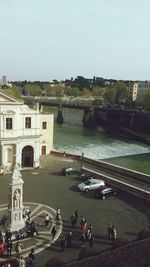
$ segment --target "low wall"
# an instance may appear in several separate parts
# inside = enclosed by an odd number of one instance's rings
[[[99,161],[85,157],[82,155],[78,155],[64,152],[56,151],[51,151],[51,155],[62,157],[71,158],[76,160],[80,162],[83,164],[85,163],[98,168],[102,168],[102,169],[115,171],[117,173],[127,175],[133,177],[133,178],[149,184],[150,182],[150,175],[149,175],[135,171],[128,169],[108,163],[101,161]],[[87,172],[90,174],[95,175],[101,179],[102,179],[107,183],[117,188],[132,194],[143,200],[150,202],[150,192],[148,191],[131,185],[119,180],[106,175],[100,174],[101,173],[95,171],[88,168],[82,167],[82,170]]]
[[[83,167],[82,170],[92,175],[94,175],[100,179],[104,180],[107,183],[114,187],[129,193],[141,199],[147,201],[145,202],[150,202],[150,192],[146,190],[142,189],[132,185],[108,176],[95,171],[91,170],[87,168]]]
[[[142,173],[132,170],[119,166],[109,163],[101,161],[99,161],[87,158],[88,157],[83,157],[83,160],[81,160],[85,163],[90,164],[96,167],[99,167],[105,170],[110,170],[114,171],[119,174],[127,175],[134,178],[135,179],[136,179],[143,182],[150,183],[150,175]]]
[[[61,157],[64,157],[73,159],[77,160],[81,160],[82,156],[75,154],[68,153],[64,151],[65,152],[54,150],[53,149],[50,153],[50,155]]]
[[[146,174],[136,171],[119,166],[109,163],[102,161],[91,159],[82,155],[73,154],[64,152],[56,151],[51,151],[52,156],[53,155],[62,156],[60,157],[64,156],[67,158],[72,158],[77,160],[84,164],[84,163],[87,164],[106,170],[112,171],[117,173],[120,174],[126,175],[132,177],[137,180],[140,181],[150,184],[150,175]]]

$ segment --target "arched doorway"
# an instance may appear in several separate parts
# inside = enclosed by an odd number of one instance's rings
[[[27,167],[33,167],[34,155],[34,151],[32,146],[25,146],[22,150],[22,168]]]

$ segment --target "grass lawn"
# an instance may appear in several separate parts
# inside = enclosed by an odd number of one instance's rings
[[[78,258],[78,255],[81,250],[81,243],[79,239],[80,229],[79,230],[80,223],[78,223],[75,229],[72,229],[70,222],[70,218],[73,211],[77,209],[79,214],[79,222],[82,215],[87,219],[88,224],[93,224],[94,238],[94,249],[100,251],[111,247],[111,243],[107,238],[107,232],[106,228],[108,223],[111,221],[117,229],[118,237],[129,240],[135,239],[138,233],[141,229],[149,227],[150,212],[148,206],[138,200],[131,197],[131,196],[120,193],[117,197],[111,197],[105,200],[98,200],[94,198],[94,192],[84,193],[80,193],[77,189],[77,185],[80,181],[76,175],[67,176],[67,177],[60,175],[61,168],[70,166],[81,168],[76,162],[67,162],[51,157],[48,163],[45,161],[42,169],[26,171],[22,172],[24,183],[24,201],[29,202],[41,203],[50,206],[55,209],[60,208],[63,221],[63,233],[65,234],[69,231],[73,231],[73,242],[72,240],[73,247],[61,253],[60,250],[59,240],[52,246],[36,256],[37,260],[36,267],[44,267],[45,262],[50,258],[55,257],[59,257],[65,262]],[[0,190],[0,203],[3,204],[7,203],[8,193],[8,186],[12,175],[5,176],[0,176],[1,183]],[[89,248],[89,243],[85,245]]]
[[[121,166],[134,170],[148,174],[150,174],[150,154],[148,153],[146,154],[135,155],[129,156],[125,156],[108,159],[105,159],[104,161],[117,165]]]

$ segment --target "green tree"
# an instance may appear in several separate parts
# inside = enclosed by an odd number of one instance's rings
[[[22,98],[21,94],[21,90],[19,86],[17,86],[13,85],[11,88],[11,92],[14,97],[17,98],[21,99]]]
[[[145,108],[143,109],[150,110],[150,91],[149,91],[145,93],[143,97],[143,101],[142,106]]]
[[[99,97],[104,95],[105,91],[105,89],[101,87],[97,86],[95,86],[94,88],[93,86],[92,93],[94,97]]]
[[[91,98],[92,94],[91,91],[85,88],[84,87],[82,94],[83,97],[87,98]]]
[[[116,102],[126,102],[128,98],[128,89],[125,83],[121,81],[118,81],[114,86],[116,89]]]
[[[39,85],[35,84],[27,83],[29,84],[26,84],[24,88],[25,88],[25,93],[26,95],[35,96],[40,96],[42,92],[41,87]]]
[[[50,87],[48,95],[50,96],[57,97],[62,97],[64,94],[64,89],[61,85],[60,87],[59,84],[55,84],[57,85]]]
[[[51,87],[50,84],[51,83],[45,83],[44,85],[43,83],[42,90],[42,91],[46,92],[46,95],[51,97],[55,96],[55,88]]]
[[[92,103],[92,105],[97,106],[102,106],[103,104],[103,99],[101,98],[95,98]]]
[[[111,88],[107,88],[105,91],[104,99],[107,105],[108,104],[114,104],[116,99],[116,88],[114,87],[109,87]]]
[[[78,87],[65,87],[65,95],[69,96],[78,97],[80,95],[80,91]]]
[[[78,87],[79,87],[79,88],[81,91],[85,88],[89,89],[91,87],[91,83],[90,79],[85,78],[82,76],[77,76],[77,77],[74,81],[74,85]],[[93,81],[92,82],[93,84]]]

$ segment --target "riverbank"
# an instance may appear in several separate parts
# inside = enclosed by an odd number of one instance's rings
[[[129,156],[123,156],[112,158],[106,159],[102,161],[104,161],[120,166],[124,167],[140,172],[147,174],[150,174],[150,153],[146,153],[146,154],[133,155]]]

